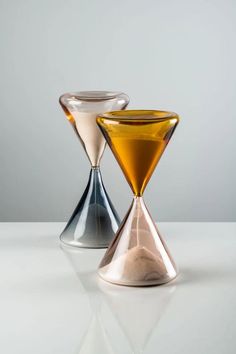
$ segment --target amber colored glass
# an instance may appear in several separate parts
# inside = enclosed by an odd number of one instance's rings
[[[130,186],[136,196],[141,196],[170,138],[175,128],[178,121],[178,116],[171,114],[165,116],[165,112],[157,111],[138,111],[112,112],[99,118],[98,122],[118,162],[121,167]]]
[[[98,115],[97,122],[102,132],[121,168],[134,194],[134,200],[118,231],[114,240],[109,247],[99,267],[99,274],[103,279],[116,284],[135,286],[155,285],[165,283],[176,277],[177,273],[175,264],[165,244],[142,199],[142,195],[147,184],[171,137],[179,121],[178,115],[171,112],[143,110],[117,111]]]

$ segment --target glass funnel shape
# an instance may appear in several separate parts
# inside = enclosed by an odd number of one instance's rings
[[[77,247],[94,248],[104,248],[108,246],[119,226],[120,220],[103,185],[100,169],[100,161],[106,145],[106,142],[96,123],[96,119],[97,115],[111,109],[120,110],[125,109],[129,102],[128,96],[123,93],[118,92],[98,91],[82,91],[84,92],[68,93],[61,96],[59,101],[67,117],[80,141],[87,155],[91,165],[91,170],[88,184],[82,197],[73,213],[60,237],[61,241],[65,244]]]
[[[116,284],[132,286],[138,286],[157,285],[165,283],[175,278],[177,274],[177,270],[174,262],[160,234],[147,209],[142,198],[143,192],[177,125],[179,120],[178,115],[172,112],[142,110],[137,111],[112,112],[101,115],[97,118],[97,122],[121,168],[134,194],[134,198],[131,206],[106,253],[100,264],[98,272],[103,279]]]

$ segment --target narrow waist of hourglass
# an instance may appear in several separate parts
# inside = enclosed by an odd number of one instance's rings
[[[136,200],[142,200],[143,202],[143,193],[141,194],[133,194],[133,198],[134,200],[138,199]],[[100,171],[100,166],[91,166],[91,170],[98,171]]]

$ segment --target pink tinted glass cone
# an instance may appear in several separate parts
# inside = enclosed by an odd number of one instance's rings
[[[142,197],[134,197],[133,202],[116,235],[114,240],[108,249],[99,267],[98,273],[104,280],[121,285],[138,286],[156,285],[165,283],[175,278],[177,274],[177,270],[174,262],[152,219],[144,203]]]
[[[60,98],[59,101],[69,121],[72,125],[76,133],[79,138],[91,164],[94,167],[98,167],[106,145],[106,142],[101,132],[96,123],[96,119],[97,115],[103,112],[114,110],[121,110],[125,109],[129,102],[129,99],[127,95],[121,92],[99,91],[81,91],[79,92],[75,92],[63,94]]]

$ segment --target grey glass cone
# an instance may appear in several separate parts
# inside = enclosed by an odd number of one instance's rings
[[[107,194],[103,184],[100,169],[97,167],[91,169],[88,183],[83,195],[78,204],[64,230],[60,236],[62,242],[68,245],[85,248],[106,248],[113,238],[120,224],[120,220]]]

